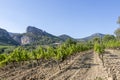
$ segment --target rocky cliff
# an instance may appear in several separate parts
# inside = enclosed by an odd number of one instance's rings
[[[42,44],[43,45],[50,44],[58,42],[62,42],[63,40],[58,37],[55,36],[42,30],[32,26],[28,26],[26,30],[26,33],[20,34],[10,33],[11,37],[20,44],[23,45],[30,44],[35,45]]]
[[[11,37],[7,31],[1,28],[0,29],[0,44],[3,45],[9,44],[10,45],[18,45],[18,43]]]

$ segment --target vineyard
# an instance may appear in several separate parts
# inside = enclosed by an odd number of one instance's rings
[[[120,48],[120,44],[119,35],[115,35],[117,36],[115,37],[112,35],[105,35],[103,38],[97,37],[91,40],[82,42],[80,41],[76,41],[71,39],[67,39],[66,41],[61,44],[55,45],[49,45],[23,46],[1,46],[0,49],[0,80],[120,80],[120,68],[119,70],[120,64],[120,54],[119,52]],[[116,31],[116,34],[118,34],[119,30],[118,28]]]
[[[120,9],[119,11],[120,5],[120,0],[0,0],[0,80],[120,80]]]
[[[51,46],[43,47],[39,46],[35,49],[31,49],[27,50],[27,49],[21,47],[17,47],[17,48],[13,50],[14,51],[8,54],[0,54],[0,66],[3,66],[11,64],[14,66],[12,67],[16,67],[16,65],[22,66],[22,64],[23,66],[25,62],[31,63],[31,61],[36,61],[36,64],[39,66],[41,60],[45,60],[50,61],[48,60],[53,60],[59,63],[60,62],[64,61],[66,58],[76,53],[77,53],[88,50],[92,49],[92,45],[90,44],[81,44],[83,43],[79,44],[75,44],[77,43],[71,41],[67,41],[67,42],[59,46],[55,47],[49,47]]]
[[[22,46],[20,46],[16,48],[11,52],[8,54],[9,53],[0,54],[0,80],[62,80],[60,79],[67,80],[78,80],[79,77],[79,80],[108,80],[109,76],[112,79],[114,79],[114,74],[115,75],[117,79],[115,80],[119,80],[120,78],[120,76],[117,76],[119,72],[117,74],[115,73],[111,73],[109,69],[113,69],[114,68],[110,67],[111,64],[108,65],[109,61],[110,58],[106,57],[108,56],[112,57],[115,56],[119,58],[120,55],[118,54],[113,54],[113,56],[110,56],[114,51],[115,50],[119,49],[120,45],[120,43],[119,41],[111,40],[106,42],[102,41],[103,42],[95,41],[91,43],[89,42],[80,43],[82,42],[76,42],[69,39],[64,43],[60,45],[54,46],[38,46],[35,48],[29,48],[29,49]],[[90,74],[93,70],[95,72],[92,74]],[[109,73],[110,76],[106,75]],[[118,61],[114,64],[118,63],[119,65]],[[113,52],[111,51],[108,50],[113,50]],[[100,68],[100,72],[98,71]],[[96,73],[96,76],[92,76],[95,75]],[[103,73],[103,75],[100,74]]]

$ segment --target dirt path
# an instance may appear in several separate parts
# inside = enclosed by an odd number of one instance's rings
[[[105,54],[105,58],[104,61],[105,59],[105,64],[106,70],[108,74],[108,77],[110,77],[114,80],[120,80],[120,50],[105,50],[108,52]]]
[[[87,52],[89,53],[85,53],[80,56],[78,56],[75,60],[74,58],[73,64],[69,66],[65,69],[61,71],[57,74],[55,73],[56,74],[46,80],[74,80],[74,78],[79,71],[83,73],[87,73],[86,72],[90,67],[90,56],[91,58],[93,54],[91,53],[93,52]],[[88,61],[89,59],[89,63],[85,63]]]
[[[75,60],[73,65],[69,66],[69,68],[63,72],[59,73],[61,74],[57,74],[52,78],[47,80],[93,80],[97,78],[101,78],[105,80],[108,80],[108,75],[106,71],[105,72],[105,68],[103,68],[102,62],[99,58],[98,55],[92,52],[88,52],[90,53],[86,53],[81,57],[80,57],[76,60]]]
[[[75,63],[70,66],[65,70],[58,74],[54,75],[55,76],[47,80],[93,80],[97,79],[106,80],[120,80],[120,56],[119,51],[115,52],[111,51],[110,52],[106,52],[104,55],[104,59],[105,65],[104,67],[102,62],[96,53],[90,52],[91,53],[86,53],[81,57],[80,57],[76,60],[73,62]]]
[[[91,64],[91,69],[85,74],[81,80],[95,80],[96,78],[100,78],[104,80],[108,80],[108,76],[107,72],[106,72],[104,67],[103,66],[102,61],[101,61],[96,53],[94,53],[93,61],[94,60],[93,64]]]

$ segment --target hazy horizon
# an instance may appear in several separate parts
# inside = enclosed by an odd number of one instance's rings
[[[82,38],[90,35],[94,33],[113,34],[114,34],[115,29],[116,29],[119,27],[116,22],[120,13],[119,9],[120,5],[119,6],[120,1],[118,0],[111,1],[107,0],[98,0],[100,1],[93,0],[89,1],[91,0],[4,0],[0,0],[0,27],[7,30],[7,31],[17,33],[23,33],[26,31],[26,27],[29,26],[34,26],[45,31],[54,35],[58,36],[62,34],[66,34],[74,38]]]

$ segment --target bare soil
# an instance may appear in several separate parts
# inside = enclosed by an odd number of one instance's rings
[[[104,67],[102,62],[99,58],[98,55],[91,50],[92,51],[88,51],[80,53],[76,53],[75,55],[68,57],[65,61],[60,63],[61,69],[60,71],[58,64],[56,63],[57,62],[52,60],[48,61],[42,61],[40,65],[38,66],[37,66],[35,61],[32,61],[32,65],[31,63],[27,63],[23,66],[16,66],[16,68],[14,68],[9,65],[5,67],[1,68],[0,69],[0,80],[120,80],[120,51],[118,50],[106,50],[106,51],[103,57],[104,63]]]

